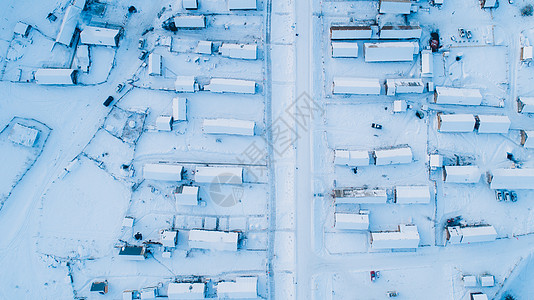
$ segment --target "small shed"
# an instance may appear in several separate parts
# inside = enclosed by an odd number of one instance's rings
[[[521,113],[534,113],[534,97],[519,97],[517,101],[518,103],[518,112]]]
[[[122,227],[131,228],[133,227],[134,222],[134,218],[132,217],[126,217],[123,219],[122,226]]]
[[[504,134],[508,133],[510,126],[511,122],[508,116],[494,115],[478,115],[476,117],[477,121],[478,133],[485,133]]]
[[[433,77],[433,55],[431,50],[422,50],[421,55],[421,76],[424,77]]]
[[[524,46],[522,47],[521,48],[521,61],[531,60],[533,57],[533,47],[531,46]]]
[[[143,288],[140,292],[140,299],[143,300],[152,300],[157,298],[157,288],[155,287],[151,287],[149,288]]]
[[[81,44],[106,46],[117,47],[119,42],[120,34],[120,29],[101,28],[103,27],[86,26],[80,34],[80,40]]]
[[[172,282],[168,284],[167,294],[168,300],[181,299],[205,299],[205,293],[206,287],[205,283],[190,283],[184,282],[180,283]]]
[[[87,45],[80,44],[76,47],[75,58],[77,67],[83,72],[86,73],[90,72],[89,71],[90,63],[91,63],[89,55],[89,46]]]
[[[77,82],[77,70],[71,69],[47,68],[39,69],[34,73],[35,80],[37,84],[48,85],[75,85]]]
[[[28,36],[31,29],[31,26],[22,22],[18,22],[15,26],[14,29],[14,33],[19,35],[23,37],[27,37]]]
[[[143,170],[143,178],[147,180],[173,181],[181,181],[182,179],[183,166],[174,164],[156,163],[149,163],[144,165]]]
[[[420,26],[400,25],[387,25],[380,28],[379,35],[380,39],[421,39],[422,30]]]
[[[160,238],[161,244],[165,247],[173,248],[176,247],[178,240],[178,231],[176,230],[163,230],[161,233]]]
[[[332,57],[337,58],[357,58],[358,56],[358,45],[357,43],[349,42],[332,42]]]
[[[256,0],[228,0],[228,9],[231,10],[256,10],[257,8]]]
[[[464,287],[476,287],[477,285],[477,280],[476,276],[472,275],[465,275],[467,276],[463,276]]]
[[[151,76],[161,76],[162,74],[162,56],[158,54],[154,53],[151,53],[148,58],[148,74]]]
[[[458,133],[473,132],[476,122],[475,116],[471,114],[444,114],[438,113],[437,117],[438,121],[437,127],[439,132]]]
[[[488,299],[487,295],[479,292],[480,293],[471,293],[471,300],[488,300]]]
[[[374,249],[413,249],[418,248],[420,239],[417,227],[416,225],[412,225],[400,224],[398,231],[388,232],[371,232],[371,247]]]
[[[203,119],[203,130],[204,134],[233,135],[254,136],[255,125],[254,121],[231,119]]]
[[[491,287],[495,286],[495,279],[493,275],[482,275],[481,277],[480,275],[480,280],[482,288],[483,287]]]
[[[94,281],[91,285],[90,291],[93,292],[97,292],[101,294],[107,294],[108,292],[108,283],[106,279],[105,281],[95,282]]]
[[[194,206],[198,205],[199,197],[199,187],[197,186],[178,186],[174,194],[176,202],[177,205]]]
[[[499,5],[498,4],[497,0],[482,0],[482,8],[495,8]]]
[[[227,281],[220,282],[216,284],[217,295],[219,299],[255,299],[258,297],[257,293],[258,278],[250,276],[243,276],[235,278],[237,279],[233,282]]]
[[[491,189],[504,189],[513,190],[534,189],[534,169],[530,168],[523,169],[519,169],[497,169],[492,172],[488,179]]]
[[[475,166],[445,166],[443,171],[444,177],[444,181],[448,183],[479,183],[481,176],[481,172],[479,168]]]
[[[134,291],[128,290],[124,291],[123,290],[122,296],[122,300],[133,300],[134,298]]]
[[[337,229],[346,230],[369,230],[369,214],[362,214],[340,213],[336,212],[334,215],[335,219],[335,223],[334,227]]]
[[[174,84],[175,90],[177,92],[195,92],[195,77],[193,76],[177,76],[177,77]]]
[[[119,256],[127,259],[134,260],[145,260],[147,254],[146,252],[146,248],[143,246],[124,246],[120,248],[119,252]]]
[[[405,112],[407,109],[407,102],[404,100],[394,100],[393,105],[393,111],[394,113]]]
[[[209,85],[205,86],[205,90],[206,89],[213,92],[222,93],[236,93],[251,94],[255,94],[256,90],[256,81],[234,79],[222,78],[212,78]]]
[[[175,97],[174,99],[173,97],[172,107],[173,115],[172,113],[173,120],[174,122],[181,121],[186,121],[187,119],[187,99],[183,97]]]
[[[534,131],[531,131],[521,130],[521,145],[526,148],[534,148]]]
[[[333,26],[330,28],[331,36],[331,40],[350,40],[367,39],[371,39],[373,32],[371,26]]]
[[[206,27],[205,16],[203,15],[180,15],[174,17],[174,23],[177,28],[192,29],[201,29]]]
[[[61,24],[60,29],[56,38],[56,43],[60,43],[69,47],[71,45],[74,35],[76,29],[78,25],[79,20],[82,9],[73,5],[70,5],[66,8],[64,17]]]
[[[202,183],[207,183],[230,184],[243,184],[243,167],[197,167],[195,171],[195,182]]]
[[[482,104],[482,96],[479,89],[458,88],[439,86],[435,88],[435,93],[434,102],[437,104],[442,104],[465,105],[472,105],[474,106]]]
[[[335,188],[334,191],[335,204],[383,204],[387,203],[387,191],[384,189],[377,189],[355,188]]]
[[[496,232],[494,227],[490,225],[486,226],[475,226],[463,227],[461,228],[462,238],[461,244],[479,242],[488,242],[496,240],[497,236],[497,232]]]
[[[429,161],[430,167],[433,171],[434,170],[443,166],[443,156],[438,154],[431,154],[429,158]]]
[[[196,0],[182,0],[182,7],[187,10],[194,10],[198,9],[198,1]]]
[[[426,204],[430,203],[431,198],[431,194],[429,186],[397,186],[395,189],[395,202],[398,204]]]
[[[189,248],[202,249],[224,251],[237,251],[238,238],[239,236],[237,232],[210,231],[208,230],[191,230],[189,233]]]
[[[410,78],[405,78],[401,79],[386,79],[386,95],[393,95],[403,93],[423,93],[424,89],[424,85],[422,79]]]
[[[413,42],[382,42],[378,43],[364,43],[364,52],[365,62],[409,62],[413,61],[414,55],[414,51],[415,47]]]
[[[358,78],[338,77],[334,77],[333,82],[333,94],[345,94],[368,95],[380,95],[381,87],[380,82],[378,78]]]
[[[199,41],[197,45],[196,52],[196,53],[203,54],[211,55],[212,54],[213,42],[211,41]]]
[[[159,131],[172,131],[172,116],[158,116],[156,120],[156,129]]]
[[[410,14],[411,12],[411,1],[409,0],[380,0],[379,11],[379,13],[384,14],[388,13],[397,14]]]
[[[344,165],[353,167],[364,166],[368,166],[370,163],[370,159],[369,152],[365,150],[358,151],[352,150],[335,150],[334,157],[335,155],[334,162],[337,165]]]
[[[385,165],[404,164],[411,163],[413,159],[412,151],[410,147],[396,147],[398,148],[383,149],[374,151],[375,165],[380,166]]]
[[[231,58],[244,59],[249,60],[253,60],[257,59],[257,44],[237,44],[223,43],[219,50],[223,56]]]
[[[40,131],[34,128],[23,125],[19,123],[15,123],[9,132],[9,136],[8,137],[13,143],[28,147],[33,147],[38,139]]]

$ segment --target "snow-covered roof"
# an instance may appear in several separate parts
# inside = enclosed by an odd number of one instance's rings
[[[508,133],[510,126],[511,122],[508,116],[496,115],[477,115],[479,122],[478,133],[501,133],[503,134]]]
[[[197,167],[195,171],[195,181],[201,183],[209,183],[232,184],[243,184],[243,167]]]
[[[362,214],[340,213],[334,213],[335,219],[335,229],[352,230],[369,230],[369,214]]]
[[[130,228],[133,227],[134,222],[134,218],[130,217],[126,217],[124,219],[123,218],[122,227],[126,227]]]
[[[140,299],[143,300],[149,300],[156,299],[157,293],[156,294],[157,288],[146,288],[140,291]]]
[[[156,120],[156,129],[160,131],[171,131],[172,129],[172,117],[170,116],[158,116]]]
[[[332,57],[339,58],[346,57],[357,58],[358,56],[358,44],[353,42],[332,42]]]
[[[433,75],[433,55],[431,50],[423,50],[421,53],[421,76],[424,77],[432,77]]]
[[[173,97],[172,107],[173,115],[172,113],[173,121],[186,121],[187,119],[187,108],[186,103],[187,105],[187,99],[183,97],[175,97],[174,99]]]
[[[493,171],[492,170],[490,188],[493,189],[509,189],[513,190],[522,189],[534,189],[534,169],[497,169]]]
[[[493,8],[497,7],[497,0],[483,0],[483,8]]]
[[[15,26],[14,29],[14,33],[23,36],[27,36],[31,27],[31,26],[27,24],[22,22],[18,22]]]
[[[525,148],[534,148],[534,131],[521,131],[522,140],[521,143]]]
[[[401,204],[418,204],[422,203],[423,204],[430,203],[431,194],[429,186],[397,186],[395,190],[395,197],[396,203]]]
[[[420,239],[417,227],[416,225],[412,225],[400,224],[399,227],[399,231],[389,232],[371,232],[371,245],[373,249],[409,249],[418,248],[419,243]]]
[[[468,276],[463,276],[463,280],[465,288],[466,287],[476,287],[477,285],[477,280],[476,276],[472,275],[466,275]]]
[[[442,156],[438,154],[431,154],[430,157],[429,162],[431,167],[436,168],[441,168],[443,165],[443,156]]]
[[[474,130],[476,122],[474,115],[470,114],[438,114],[438,131],[443,132],[454,132],[458,133],[463,132],[471,132]]]
[[[181,181],[182,179],[181,175],[183,170],[183,166],[179,165],[172,164],[158,163],[150,163],[144,165],[143,170],[143,178],[149,180],[174,181]]]
[[[480,181],[481,173],[480,169],[476,166],[444,166],[444,181],[450,183],[476,183]]]
[[[161,234],[160,239],[161,237],[161,242],[164,247],[175,247],[177,242],[178,231],[170,230],[164,230]]]
[[[40,131],[36,129],[23,125],[19,123],[15,123],[11,129],[9,133],[9,139],[14,143],[25,146],[29,147],[33,147],[39,135]]]
[[[521,47],[521,60],[529,60],[533,58],[533,53],[534,47],[532,46],[525,46]]]
[[[418,78],[402,78],[398,79],[387,79],[386,82],[387,95],[394,95],[397,93],[423,93],[424,85],[422,79]]]
[[[387,149],[375,150],[374,153],[375,161],[375,165],[380,166],[380,165],[403,164],[411,163],[413,158],[412,151],[410,147],[400,147],[398,148]]]
[[[133,300],[134,291],[127,290],[129,291],[123,291],[122,296],[122,300]]]
[[[181,186],[174,195],[175,195],[176,203],[178,205],[184,205],[193,206],[198,205],[199,186]]]
[[[194,9],[198,9],[198,1],[196,0],[182,0],[182,7],[185,9],[191,10]]]
[[[78,68],[82,70],[84,72],[88,72],[89,70],[90,63],[89,52],[89,46],[80,44],[76,47],[76,53],[75,55]]]
[[[255,125],[254,121],[243,120],[231,119],[203,119],[203,132],[206,134],[220,134],[237,135],[254,136]]]
[[[534,97],[519,97],[518,102],[519,100],[520,110],[518,110],[522,113],[534,113]]]
[[[257,58],[257,44],[235,44],[223,43],[219,50],[223,56],[233,58],[253,60]]]
[[[495,284],[495,279],[493,275],[482,275],[484,276],[480,276],[481,286],[484,287],[493,287]]]
[[[56,38],[56,42],[65,45],[70,46],[75,31],[79,20],[82,9],[72,5],[67,7],[60,29]]]
[[[189,244],[190,248],[207,249],[211,250],[228,251],[237,251],[238,233],[234,232],[213,231],[205,230],[191,230],[189,233]]]
[[[177,76],[177,77],[174,84],[175,90],[177,92],[195,92],[195,77],[193,76]]]
[[[380,82],[378,78],[358,78],[338,77],[334,77],[333,82],[333,94],[349,94],[372,95],[379,95],[381,89]]]
[[[387,25],[380,28],[379,35],[381,39],[420,39],[421,37],[422,31],[421,27],[417,26],[395,25]]]
[[[119,249],[119,256],[129,259],[134,260],[144,260],[146,257],[146,248],[143,246],[124,246]]]
[[[380,0],[380,5],[379,12],[382,14],[386,13],[401,14],[410,14],[411,12],[411,1],[409,0]]]
[[[407,109],[407,104],[405,100],[394,100],[393,105],[393,111],[396,112],[405,112]]]
[[[361,151],[349,150],[335,150],[335,156],[334,163],[338,165],[356,166],[369,166],[370,162],[369,152],[365,150]]]
[[[462,244],[478,242],[486,242],[493,241],[497,238],[497,233],[493,226],[472,226],[468,227],[462,227],[461,230],[462,239],[461,242]]]
[[[168,286],[167,294],[169,299],[204,299],[205,295],[205,283],[179,283],[171,282]]]
[[[435,88],[435,95],[434,102],[438,104],[445,104],[468,105],[480,105],[482,101],[482,96],[479,89],[458,88],[439,86]]]
[[[330,30],[331,32],[331,40],[343,40],[364,39],[370,39],[372,36],[372,30],[370,26],[332,26]]]
[[[385,204],[387,201],[387,191],[384,189],[375,189],[353,188],[338,188],[334,190],[335,203],[338,204],[348,203],[349,204]]]
[[[74,0],[72,3],[72,5],[82,10],[83,10],[86,4],[87,0]]]
[[[196,52],[200,54],[206,54],[210,55],[212,54],[212,50],[213,42],[211,41],[199,41],[197,45]]]
[[[488,300],[488,298],[486,294],[480,293],[478,294],[471,294],[471,299],[474,300]]]
[[[230,299],[245,298],[252,298],[257,299],[257,287],[258,277],[242,277],[237,277],[235,282],[227,281],[217,283],[216,287],[217,293],[218,298]]]
[[[204,15],[181,15],[179,16],[175,16],[174,19],[175,26],[178,28],[206,28],[205,17]]]
[[[158,54],[154,53],[151,53],[148,58],[148,74],[152,76],[160,76],[162,73],[162,56]]]
[[[366,62],[392,62],[413,61],[415,47],[413,42],[382,42],[378,43],[364,43],[364,54]]]
[[[81,43],[86,44],[93,45],[110,46],[114,47],[118,46],[119,37],[120,31],[119,29],[115,29],[105,28],[90,26],[86,26],[80,34],[80,39]]]
[[[253,10],[257,9],[256,0],[228,0],[228,9],[231,10]]]
[[[50,85],[72,85],[76,84],[76,70],[72,69],[65,69],[47,68],[42,69],[38,69],[34,74],[35,78],[37,84]]]
[[[251,94],[255,94],[256,90],[256,81],[222,78],[212,78],[209,85],[205,85],[205,89],[213,92],[222,93],[238,93]]]

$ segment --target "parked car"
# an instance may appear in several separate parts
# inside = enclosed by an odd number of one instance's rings
[[[110,96],[104,101],[103,105],[106,107],[108,107],[114,100],[115,99],[111,96]]]
[[[371,127],[377,129],[382,129],[382,125],[376,123],[372,123]]]

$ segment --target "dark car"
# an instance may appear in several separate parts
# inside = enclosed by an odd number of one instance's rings
[[[110,96],[104,101],[103,105],[106,107],[108,107],[114,100],[115,99],[111,96]]]

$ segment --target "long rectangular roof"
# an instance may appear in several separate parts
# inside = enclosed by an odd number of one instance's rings
[[[513,190],[520,189],[534,189],[534,169],[497,169],[492,172],[490,187],[492,189],[509,189]]]

